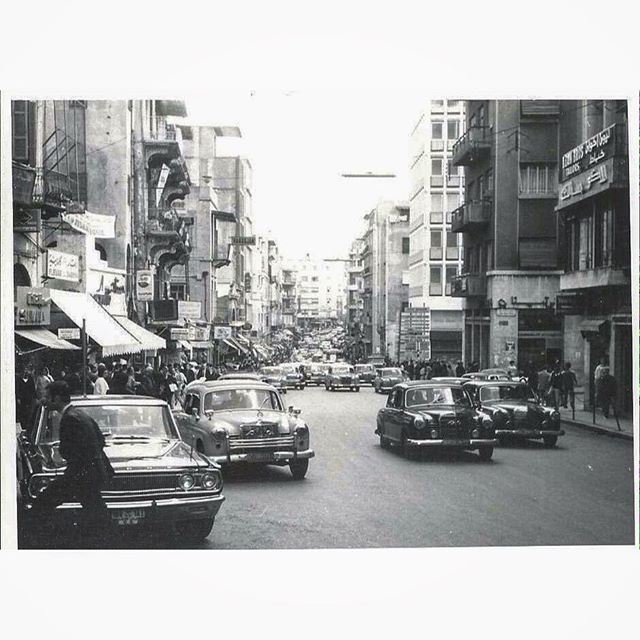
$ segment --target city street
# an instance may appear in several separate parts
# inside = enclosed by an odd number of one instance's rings
[[[289,391],[284,400],[300,408],[312,431],[312,445],[316,452],[305,481],[293,481],[288,468],[266,467],[236,468],[226,476],[225,501],[210,538],[196,548],[225,549],[259,549],[515,545],[633,544],[633,447],[631,443],[570,428],[554,450],[533,442],[497,448],[491,463],[481,463],[475,453],[464,452],[439,455],[420,461],[405,460],[397,450],[382,451],[373,432],[376,412],[387,398],[364,386],[359,393],[343,392],[330,393],[313,386],[303,391]],[[129,535],[113,544],[119,547],[165,547],[167,542]]]

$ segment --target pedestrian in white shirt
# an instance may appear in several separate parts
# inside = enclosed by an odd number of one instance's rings
[[[106,380],[104,376],[106,371],[106,367],[102,362],[98,366],[98,375],[94,384],[93,393],[95,395],[107,395],[109,389],[109,385]]]

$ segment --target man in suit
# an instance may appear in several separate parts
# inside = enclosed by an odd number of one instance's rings
[[[34,503],[34,517],[47,518],[57,506],[65,502],[79,502],[82,506],[82,533],[90,537],[105,533],[109,522],[107,510],[101,491],[110,481],[114,474],[113,468],[104,452],[105,439],[97,423],[79,407],[69,407],[70,397],[68,385],[63,381],[57,381],[50,384],[47,390],[47,406],[50,411],[56,411],[61,415],[59,453],[68,462],[63,477],[58,478],[47,487]]]

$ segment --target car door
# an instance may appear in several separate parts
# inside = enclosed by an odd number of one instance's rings
[[[390,438],[398,441],[401,439],[402,431],[402,423],[401,416],[402,412],[401,408],[402,402],[402,390],[397,388],[392,390],[388,397],[387,406],[387,421],[388,427],[385,432]]]

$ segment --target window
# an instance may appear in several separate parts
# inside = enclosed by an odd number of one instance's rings
[[[486,266],[488,272],[493,269],[493,241],[488,241],[486,245]]]
[[[520,194],[525,195],[548,195],[555,196],[557,192],[557,173],[555,164],[538,164],[524,163],[520,165]]]
[[[31,106],[29,101],[21,100],[12,101],[12,159],[23,164],[35,164],[35,133],[34,110]]]
[[[173,299],[180,300],[186,300],[186,285],[183,283],[170,283],[169,288],[169,297]]]
[[[430,214],[430,223],[433,224],[442,224],[443,220],[443,212],[441,211],[432,211]]]
[[[443,166],[443,162],[442,158],[432,158],[431,163],[431,175],[438,176],[442,176]]]
[[[447,109],[450,111],[457,111],[461,108],[460,107],[461,100],[447,100]]]
[[[451,296],[452,290],[452,285],[453,279],[457,276],[458,272],[458,268],[455,266],[447,266],[445,269],[445,295]]]
[[[446,235],[446,260],[458,260],[459,256],[458,249],[458,234],[447,230]]]
[[[478,110],[478,126],[483,128],[486,124],[485,119],[485,106],[481,104]]]
[[[493,169],[488,169],[484,176],[484,188],[486,196],[491,196],[493,193]]]
[[[431,138],[439,140],[443,138],[443,121],[435,121],[431,123]]]
[[[442,259],[442,231],[438,230],[432,230],[430,233],[430,258],[435,260]]]
[[[450,140],[456,140],[459,136],[459,120],[447,120],[447,138]]]
[[[433,296],[442,296],[442,267],[438,266],[430,266],[430,275],[429,294]]]
[[[410,252],[410,238],[408,237],[403,237],[402,240],[402,253],[405,254],[409,254]]]
[[[431,197],[431,212],[443,212],[443,194],[432,194]]]
[[[600,100],[587,100],[583,112],[583,139],[587,139],[599,132],[604,128],[604,101]]]
[[[444,100],[432,100],[431,103],[431,107],[432,111],[438,112],[442,112],[444,109]]]
[[[594,266],[599,267],[612,266],[613,230],[614,212],[611,206],[596,205],[595,218],[595,232],[594,237],[595,241],[594,254]]]
[[[447,205],[446,209],[448,213],[456,209],[460,206],[460,196],[456,193],[447,193]]]

